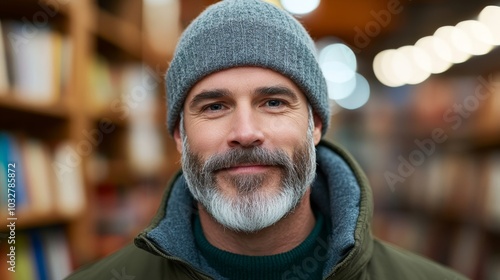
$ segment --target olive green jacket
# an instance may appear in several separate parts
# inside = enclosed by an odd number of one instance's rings
[[[339,156],[351,170],[360,189],[357,216],[353,233],[353,244],[338,262],[327,268],[324,279],[390,279],[453,280],[466,279],[464,276],[431,261],[376,239],[371,234],[371,221],[373,209],[372,196],[367,180],[358,165],[346,151],[335,145],[321,141],[320,145],[324,151],[325,148]],[[133,243],[100,261],[82,268],[74,274],[70,275],[68,279],[118,280],[193,279],[212,279],[209,274],[197,268],[181,257],[167,253],[158,246],[148,235],[168,214],[166,210],[172,190],[171,186],[164,196],[161,207],[149,227],[137,236]],[[282,279],[297,280],[302,278],[298,276],[287,276]],[[173,180],[171,185],[181,176],[180,172]],[[177,239],[171,242],[179,242]]]

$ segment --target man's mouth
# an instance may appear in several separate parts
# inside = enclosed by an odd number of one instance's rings
[[[228,172],[234,174],[253,174],[265,172],[269,170],[270,168],[274,167],[273,165],[269,165],[256,163],[248,163],[244,164],[239,164],[226,168],[221,169],[216,171],[223,172]]]

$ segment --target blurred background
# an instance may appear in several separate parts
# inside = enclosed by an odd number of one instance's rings
[[[0,3],[0,223],[7,225],[16,217],[16,273],[8,272],[11,229],[5,226],[0,227],[0,279],[61,279],[78,267],[103,257],[130,242],[149,222],[156,211],[169,178],[179,169],[179,155],[166,129],[164,75],[181,32],[204,8],[217,1],[201,0],[19,0]],[[328,84],[333,116],[326,138],[344,145],[356,158],[366,172],[373,190],[375,202],[373,229],[376,236],[450,266],[473,279],[500,279],[500,48],[500,3],[495,1],[427,0],[276,1],[270,2],[291,12],[305,26],[317,43],[318,57]],[[9,203],[8,191],[9,163],[15,163],[16,195],[15,205]]]

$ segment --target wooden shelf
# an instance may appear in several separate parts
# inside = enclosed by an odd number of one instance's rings
[[[128,125],[128,117],[127,115],[124,119],[122,114],[120,113],[116,113],[109,111],[104,111],[100,112],[93,112],[89,113],[89,118],[90,118],[98,125],[102,120],[111,121],[115,128],[123,129],[127,127]]]
[[[69,17],[69,5],[63,1],[35,0],[21,0],[17,1],[2,1],[0,10],[0,14],[3,18],[7,17],[12,18],[19,18],[29,16],[28,20],[32,21],[31,20],[35,13],[41,12],[45,14],[50,18],[61,16]]]
[[[16,230],[21,230],[33,228],[37,227],[53,225],[66,223],[74,219],[74,215],[66,215],[54,211],[49,213],[44,214],[40,214],[35,212],[27,212],[23,213],[18,211],[15,217],[18,220],[8,220],[9,217],[4,215],[0,216],[0,220],[7,223],[11,222],[15,222],[16,226]],[[8,229],[1,228],[3,232],[7,231]]]
[[[66,106],[65,106],[60,102],[52,104],[41,104],[33,102],[24,101],[16,97],[14,92],[8,92],[8,93],[0,95],[0,107],[2,110],[1,116],[6,115],[7,112],[11,113],[16,112],[19,114],[28,114],[32,116],[48,117],[58,119],[66,119],[69,117],[69,113]]]
[[[109,43],[124,51],[130,55],[138,59],[143,59],[142,46],[142,35],[141,30],[134,25],[125,21],[110,13],[95,7],[93,13],[97,15],[97,19],[91,26],[91,31],[100,38]]]
[[[12,96],[2,96],[0,99],[0,129],[14,132],[18,134],[48,140],[51,142],[58,142],[68,137],[69,130],[71,126],[72,118],[67,107],[63,106],[62,102],[54,104],[41,105],[16,99]]]

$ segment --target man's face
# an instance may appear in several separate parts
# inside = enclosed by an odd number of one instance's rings
[[[317,117],[315,123],[309,111],[306,98],[290,79],[273,71],[255,67],[241,67],[222,71],[209,75],[197,83],[189,93],[184,104],[181,126],[177,128],[174,134],[178,149],[182,154],[183,170],[191,192],[206,210],[220,223],[232,229],[250,232],[262,229],[278,221],[297,205],[314,178],[315,174],[315,161],[314,146],[318,143],[321,136],[321,123]]]

